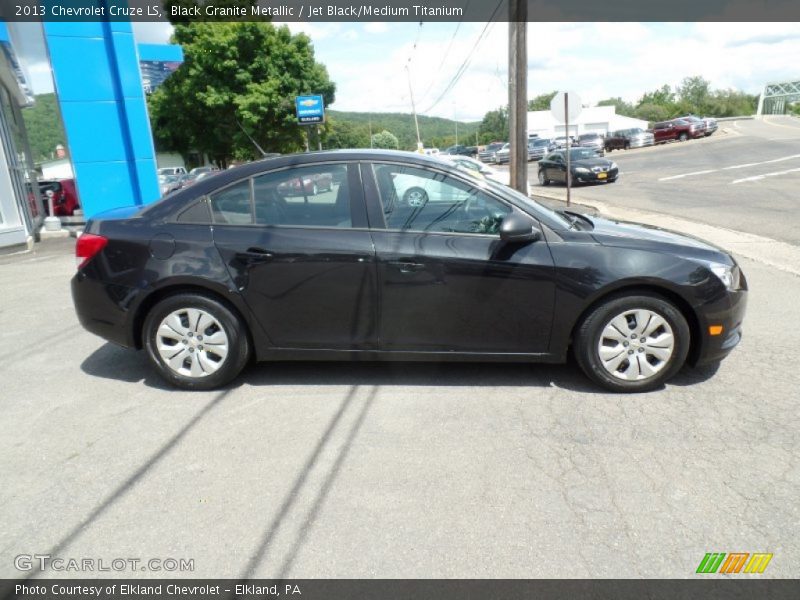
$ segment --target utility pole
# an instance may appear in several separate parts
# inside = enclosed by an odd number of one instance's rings
[[[511,187],[528,196],[527,175],[527,65],[527,0],[509,0],[509,60],[508,64],[509,80],[510,180]]]
[[[570,207],[571,203],[571,161],[570,157],[571,151],[569,124],[569,92],[565,92],[564,97],[565,133],[566,151],[566,202],[567,207]]]
[[[417,141],[417,150],[421,152],[422,144],[419,129],[417,115],[413,96],[413,92],[411,83],[410,70],[408,65],[406,65],[406,69],[408,77],[408,81],[411,104],[413,113],[416,131]]]
[[[454,110],[455,134],[455,145],[458,145],[458,125],[457,116],[456,101],[453,102]]]

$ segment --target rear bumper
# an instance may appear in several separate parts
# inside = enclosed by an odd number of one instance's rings
[[[71,284],[72,298],[79,321],[84,328],[88,331],[118,345],[131,348],[135,347],[128,312],[120,308],[120,303],[129,303],[135,290],[118,286],[110,286],[88,277],[84,273],[79,271],[72,279]]]

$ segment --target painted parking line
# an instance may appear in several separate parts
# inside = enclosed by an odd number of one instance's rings
[[[664,181],[678,179],[686,177],[706,174],[714,172],[719,169],[712,169],[710,170],[706,170],[693,172],[671,176],[660,178],[659,181]]]
[[[730,183],[737,184],[741,183],[748,182],[758,181],[768,177],[778,176],[798,172],[800,172],[800,168],[792,169],[764,174],[735,180]]]
[[[659,178],[658,181],[665,181],[678,179],[687,177],[707,174],[727,170],[739,169],[744,168],[786,161],[800,158],[800,153],[792,155],[764,161],[734,165],[717,169],[704,170],[682,174]]]

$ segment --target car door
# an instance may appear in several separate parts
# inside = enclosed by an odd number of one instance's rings
[[[543,353],[548,347],[554,300],[554,265],[545,240],[528,243],[504,244],[497,233],[503,217],[518,210],[490,193],[485,184],[431,168],[398,163],[364,163],[362,171],[377,259],[379,302],[379,348],[384,351],[492,353]],[[423,205],[409,205],[395,184],[396,179],[406,182],[416,178],[416,188],[439,188],[439,197],[428,197]]]
[[[548,158],[546,166],[546,177],[555,182],[566,182],[566,165],[564,157],[561,153],[553,153]]]
[[[319,163],[308,166],[295,167],[267,172],[236,183],[209,196],[214,221],[214,241],[238,288],[275,347],[305,349],[374,349],[376,345],[376,287],[375,252],[368,229],[358,165],[344,163]]]

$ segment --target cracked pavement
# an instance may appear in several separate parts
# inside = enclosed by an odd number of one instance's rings
[[[194,572],[136,573],[141,576],[211,577],[416,578],[455,577],[534,578],[692,577],[705,552],[774,552],[764,577],[797,577],[800,558],[800,431],[793,323],[799,312],[800,277],[751,260],[741,259],[751,290],[742,345],[714,372],[685,370],[661,391],[638,395],[610,395],[593,388],[574,365],[292,363],[249,367],[238,384],[223,391],[192,393],[167,389],[150,369],[143,354],[115,347],[80,329],[70,302],[68,282],[75,268],[69,240],[39,243],[35,254],[0,258],[0,326],[4,333],[0,403],[5,427],[0,444],[0,576],[20,576],[12,561],[19,554],[49,553],[63,557],[166,557],[195,559]],[[46,571],[37,575],[78,577],[82,574]],[[127,570],[103,576],[132,576]]]

